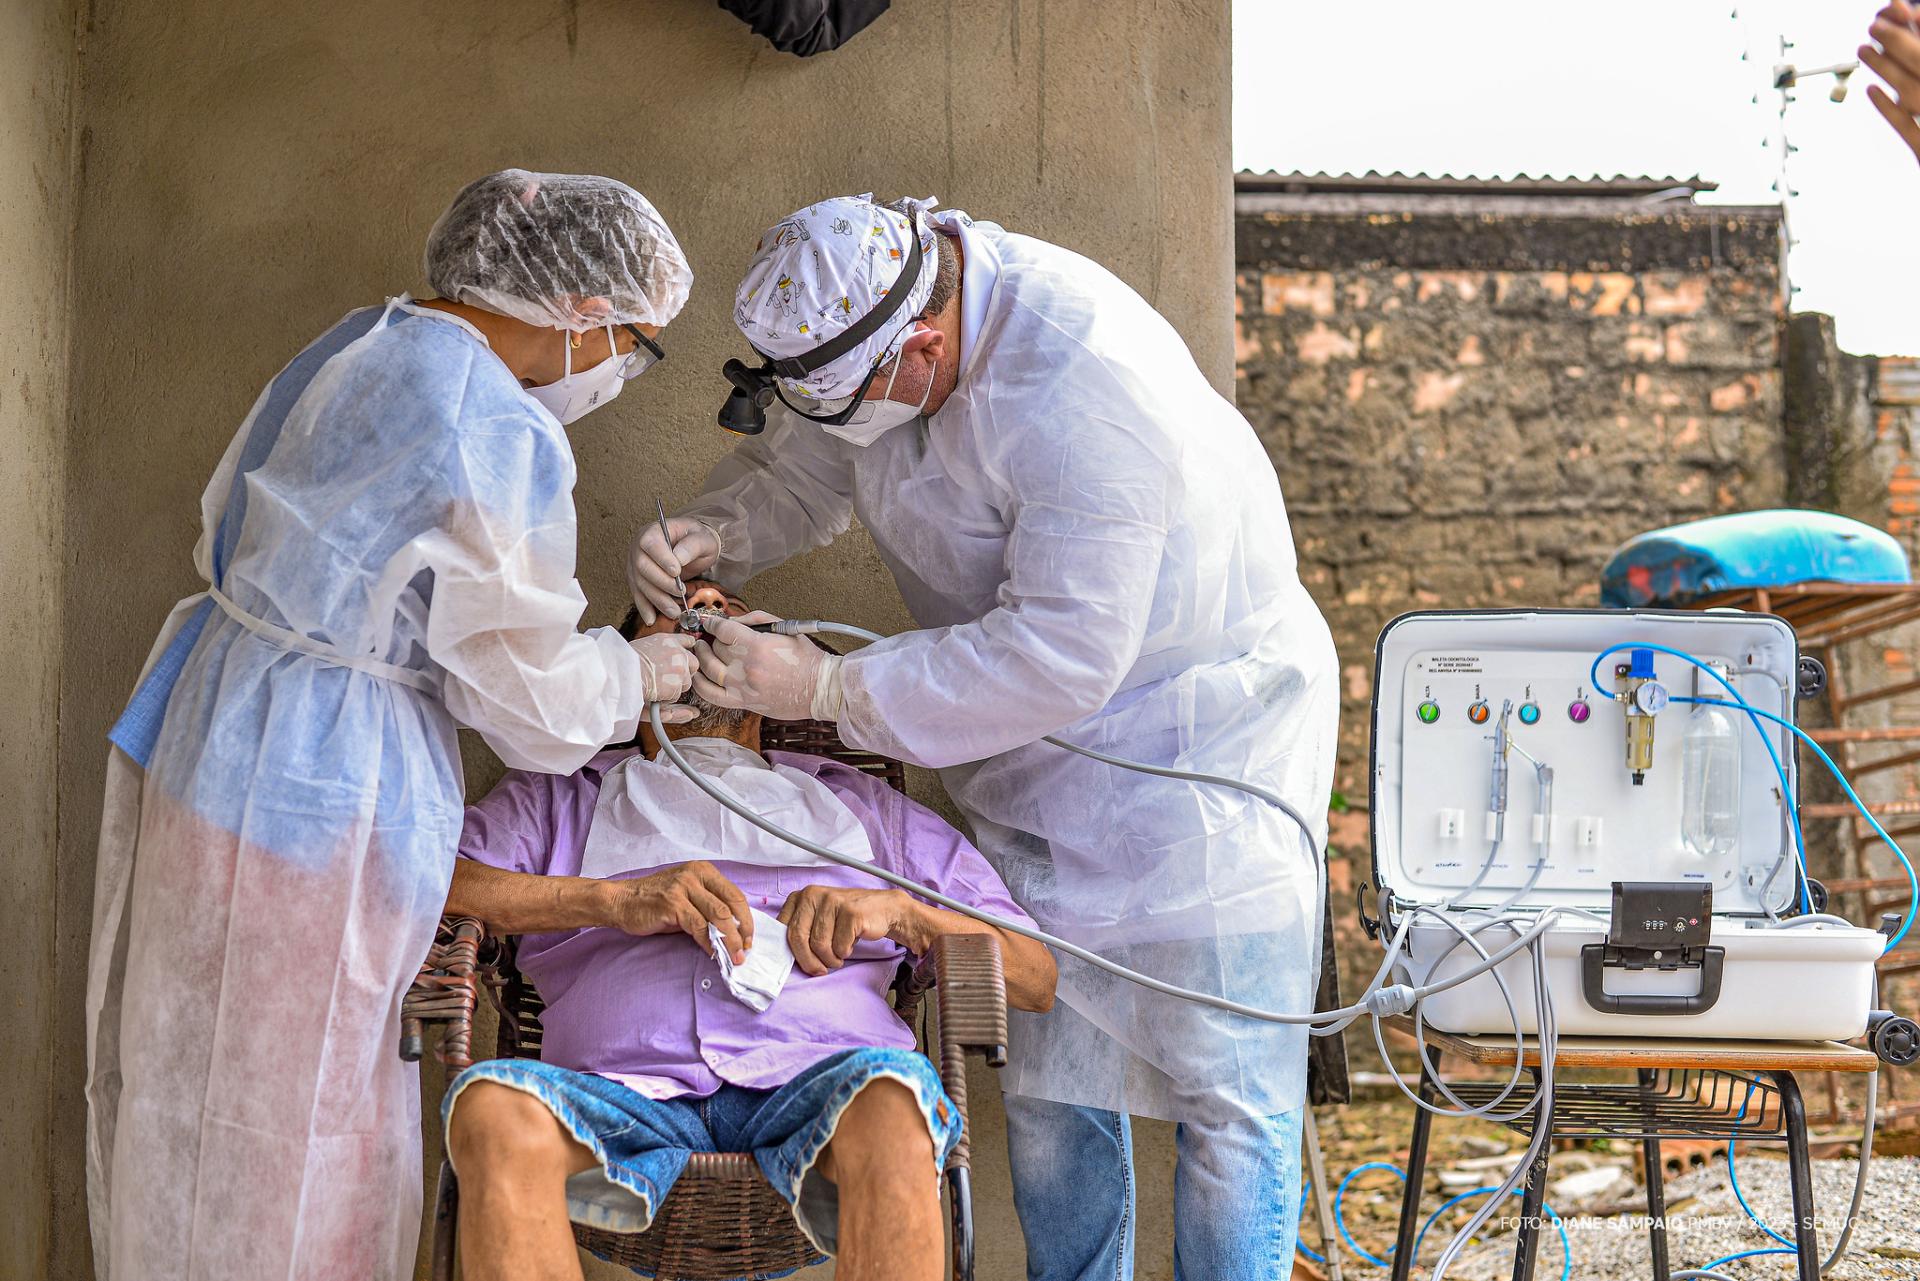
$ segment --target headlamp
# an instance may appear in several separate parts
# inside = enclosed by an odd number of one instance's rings
[[[776,386],[768,364],[752,370],[737,358],[730,358],[723,365],[722,374],[733,386],[718,415],[718,423],[723,429],[738,435],[756,435],[764,431],[766,421],[765,410],[776,394]]]
[[[913,213],[909,252],[901,272],[879,304],[846,329],[802,357],[775,358],[755,348],[763,363],[753,368],[736,358],[727,359],[720,372],[733,387],[717,416],[718,425],[736,435],[756,435],[765,430],[766,408],[776,396],[798,415],[829,426],[846,422],[858,407],[880,366],[871,369],[854,395],[827,414],[797,406],[780,391],[779,379],[799,380],[856,350],[898,314],[909,298],[924,266],[919,214]]]

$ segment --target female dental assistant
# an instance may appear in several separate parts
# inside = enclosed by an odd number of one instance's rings
[[[195,567],[208,586],[172,611],[131,702],[113,731],[99,861],[88,995],[89,1192],[96,1274],[102,1278],[399,1278],[412,1274],[420,1193],[417,1071],[396,1056],[399,1002],[431,943],[450,879],[463,804],[456,724],[475,728],[509,766],[564,774],[635,729],[647,702],[672,702],[688,689],[694,657],[680,636],[623,641],[613,629],[575,630],[585,602],[575,578],[574,461],[563,426],[605,402],[662,354],[652,338],[684,305],[692,273],[667,224],[639,192],[608,178],[507,171],[479,179],[460,193],[429,234],[425,270],[439,298],[419,305],[404,297],[350,313],[295,357],[261,393],[205,491]]]

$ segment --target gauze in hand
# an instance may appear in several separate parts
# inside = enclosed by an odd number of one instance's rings
[[[753,941],[746,953],[746,959],[737,966],[733,963],[719,929],[709,924],[709,935],[714,955],[728,990],[740,1001],[758,1013],[768,1009],[783,987],[794,967],[794,958],[786,940],[786,926],[773,917],[750,906],[753,919]]]

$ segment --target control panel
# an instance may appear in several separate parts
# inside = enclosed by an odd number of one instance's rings
[[[1592,683],[1593,661],[1605,647],[1635,639],[1616,626],[1580,626],[1567,615],[1544,613],[1531,643],[1517,644],[1522,628],[1512,624],[1476,638],[1474,615],[1456,615],[1430,637],[1413,630],[1397,648],[1383,636],[1375,712],[1374,840],[1382,885],[1403,901],[1440,902],[1479,881],[1471,902],[1497,903],[1531,883],[1528,900],[1605,907],[1614,882],[1691,883],[1711,892],[1723,911],[1757,911],[1762,890],[1777,908],[1794,892],[1791,865],[1775,871],[1791,844],[1779,782],[1751,720],[1736,709],[1721,707],[1710,761],[1689,738],[1697,706],[1668,697],[1693,693],[1693,664],[1653,648],[1611,654],[1599,664],[1599,688]],[[1794,662],[1791,633],[1779,620],[1724,622],[1702,613],[1655,643],[1711,662],[1759,710],[1791,717],[1791,690],[1780,682]],[[1708,768],[1735,771],[1737,786],[1721,784],[1723,841],[1685,838],[1686,804]],[[1776,751],[1793,761],[1785,728],[1768,726]],[[1496,775],[1496,746],[1505,748],[1504,779]],[[1594,611],[1590,619],[1614,621],[1627,616]]]

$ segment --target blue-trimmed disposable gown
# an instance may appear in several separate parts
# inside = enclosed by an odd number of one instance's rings
[[[689,510],[721,533],[717,578],[736,582],[839,535],[856,514],[873,537],[920,629],[866,647],[845,659],[842,737],[856,746],[938,769],[1012,893],[1044,928],[1170,982],[1270,1008],[1307,1012],[1314,996],[1321,874],[1308,841],[1279,810],[1237,791],[1119,771],[1039,741],[1047,733],[1128,758],[1252,780],[1281,792],[1303,815],[1323,816],[1331,788],[1338,714],[1337,663],[1326,623],[1301,583],[1277,475],[1248,424],[1205,380],[1173,327],[1109,271],[1072,252],[945,210],[965,252],[958,386],[938,412],[855,447],[776,407],[766,434],[739,442]],[[1208,1122],[1291,1111],[1304,1101],[1306,1030],[1250,1020],[1157,995],[1062,955],[1058,1004],[1046,1014],[1014,1012],[1004,1088],[1015,1094],[1181,1121]]]
[[[178,605],[112,738],[89,981],[89,1190],[97,1275],[114,1280],[410,1277],[420,1198],[417,1070],[397,1058],[399,1003],[430,944],[449,884],[463,804],[455,721],[475,727],[509,765],[571,772],[603,744],[632,734],[644,705],[641,663],[613,630],[575,631],[585,601],[575,580],[574,461],[565,435],[466,323],[400,300],[350,314],[283,368],[260,397],[205,492],[196,567],[210,588]]]

